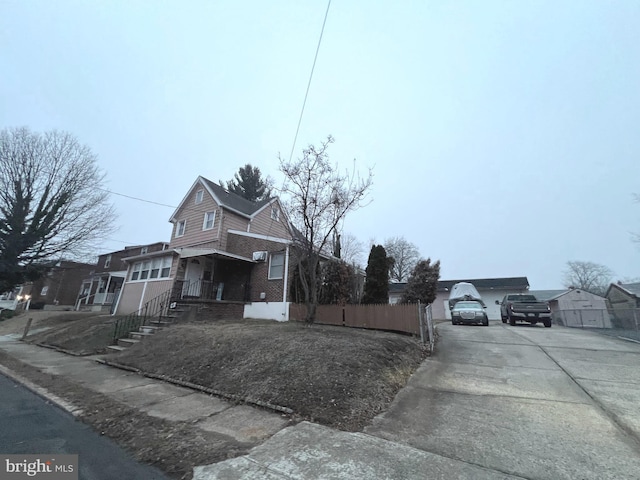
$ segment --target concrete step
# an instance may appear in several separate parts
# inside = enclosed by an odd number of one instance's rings
[[[112,351],[118,352],[122,351],[126,349],[127,348],[122,346],[116,345],[110,345],[106,348]]]
[[[149,325],[161,327],[171,325],[173,322],[165,320],[158,320],[157,319],[149,321]]]
[[[139,332],[130,332],[129,335],[130,339],[141,340],[154,334],[154,332],[143,332],[137,331]]]
[[[146,325],[139,327],[139,332],[144,333],[148,333],[152,334],[161,329],[160,327],[156,326],[149,325]]]
[[[136,344],[140,342],[140,340],[133,339],[129,338],[119,338],[117,344],[119,346],[125,347],[129,347]]]

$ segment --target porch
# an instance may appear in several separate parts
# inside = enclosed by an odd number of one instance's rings
[[[182,252],[172,290],[172,301],[188,300],[247,302],[251,299],[251,274],[254,264],[253,260],[226,252],[215,250],[194,250]]]
[[[116,272],[107,272],[93,275],[88,279],[84,280],[75,305],[75,310],[80,310],[101,311],[113,313],[113,308],[116,303],[126,276],[126,271],[120,271]]]

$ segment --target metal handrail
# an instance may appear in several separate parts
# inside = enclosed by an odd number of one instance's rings
[[[126,337],[129,333],[138,329],[142,326],[148,325],[151,320],[156,319],[160,320],[164,317],[168,316],[168,312],[171,304],[173,288],[168,289],[168,290],[148,301],[139,309],[125,316],[117,318],[114,327],[113,340],[116,344],[118,339]]]

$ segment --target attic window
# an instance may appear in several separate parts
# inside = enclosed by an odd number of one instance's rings
[[[274,206],[271,210],[271,218],[272,220],[279,221],[279,210],[275,207]]]
[[[148,247],[146,246],[141,248],[141,254],[145,254],[148,253]]]
[[[109,268],[111,261],[111,259],[112,257],[110,253],[105,259],[104,268]]]
[[[203,200],[203,190],[198,190],[196,193],[195,199],[195,203],[198,204],[202,202]]]

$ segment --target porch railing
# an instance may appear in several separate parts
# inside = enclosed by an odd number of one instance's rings
[[[142,326],[148,325],[153,320],[160,320],[167,317],[171,306],[173,289],[170,289],[145,303],[140,309],[125,316],[116,319],[113,336],[114,344],[118,339],[126,337],[129,333],[138,329]]]
[[[203,280],[175,280],[174,284],[172,297],[174,301],[183,299],[204,300],[211,300],[250,301],[250,286],[248,281],[243,284],[227,284],[224,282],[218,282]]]

